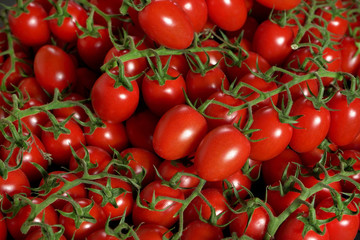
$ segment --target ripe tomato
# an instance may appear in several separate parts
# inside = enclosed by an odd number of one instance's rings
[[[203,64],[207,64],[211,66],[214,66],[218,64],[218,67],[223,71],[225,71],[226,67],[224,59],[224,56],[222,52],[214,50],[209,50],[211,51],[204,51],[193,53],[197,55]],[[203,48],[208,47],[212,47],[214,48],[219,47],[220,44],[216,41],[212,39],[207,39],[205,40],[200,42],[199,46]],[[193,55],[188,56],[195,61],[196,61]]]
[[[341,43],[341,48],[340,46],[341,52],[341,65],[342,71],[350,73],[354,75],[356,74],[360,66],[360,55],[356,53],[358,49],[356,45],[357,41],[353,38],[349,36],[345,36],[347,37],[342,38]]]
[[[279,119],[279,115],[274,108],[265,106],[265,107],[258,109],[253,115],[253,124],[251,125],[251,129],[259,129],[252,134],[250,139],[254,141],[250,142],[251,147],[250,154],[250,158],[257,161],[265,161],[273,158],[277,156],[282,152],[283,152],[289,143],[292,137],[293,128],[287,123],[282,123]]]
[[[194,164],[199,176],[208,181],[216,181],[223,180],[241,169],[249,156],[250,152],[250,144],[246,137],[236,128],[232,125],[223,125],[212,130],[203,138],[196,151],[194,160]]]
[[[160,119],[155,129],[153,136],[153,146],[156,153],[161,157],[167,160],[174,160],[186,157],[193,153],[202,139],[205,135],[207,131],[207,124],[205,119],[201,114],[191,107],[184,104],[180,104],[167,111]]]
[[[171,1],[153,1],[145,7],[141,12],[140,10],[138,17],[141,27],[148,36],[153,40],[159,44],[169,48],[178,49],[184,49],[190,46],[193,40],[194,36],[194,30],[192,25],[189,19],[184,11],[177,5]]]
[[[60,48],[56,46],[50,45],[43,45],[37,52],[35,56],[34,63],[34,70],[36,79],[40,86],[50,94],[53,94],[56,87],[61,92],[68,88],[72,87],[76,82],[76,71],[74,63],[70,56]]]
[[[8,17],[10,29],[13,35],[23,44],[29,46],[40,46],[46,43],[50,40],[50,31],[48,23],[45,19],[48,15],[44,9],[41,5],[34,2],[32,2],[27,5],[26,10],[28,12],[22,12],[19,16],[15,17],[14,11],[9,11]]]
[[[6,240],[7,238],[7,230],[6,223],[4,217],[0,211],[0,239],[2,240]]]
[[[170,239],[173,234],[172,233],[169,229],[163,226],[155,224],[150,224],[146,223],[141,225],[136,229],[136,236],[137,236],[139,240],[162,240],[165,238]],[[135,240],[133,239],[135,238],[131,237],[127,240]]]
[[[71,239],[78,240],[86,239],[86,237],[95,231],[104,228],[106,223],[106,216],[104,212],[100,206],[89,199],[85,198],[78,198],[73,200],[80,205],[80,206],[84,211],[84,207],[86,207],[93,203],[92,208],[83,214],[89,215],[96,221],[92,222],[84,220],[77,229],[76,227],[74,219],[67,217],[61,214],[59,218],[59,223],[65,227],[64,235],[65,235],[67,239]],[[75,211],[71,203],[67,203],[61,210],[68,213]]]
[[[160,200],[156,200],[156,198],[161,196],[180,200],[184,200],[184,196],[183,192],[179,189],[174,189],[168,186],[162,184],[160,180],[156,180],[147,185],[140,193],[140,200],[143,205],[149,207],[151,203],[154,204],[154,210],[143,208],[137,205],[138,204],[134,205],[132,216],[133,221],[136,226],[140,225],[142,223],[147,223],[160,225],[169,228],[175,224],[179,218],[178,212],[182,206],[182,203],[178,202],[175,200],[166,199]]]
[[[41,130],[42,132],[40,125],[44,125],[49,119],[46,113],[44,112],[38,112],[40,113],[33,114],[25,117],[21,119],[22,123],[26,125],[26,126],[34,135],[39,136],[41,135]],[[26,109],[37,106],[40,106],[44,104],[36,99],[31,98],[22,106],[21,110]]]
[[[115,0],[111,1],[103,0],[90,0],[89,2],[95,6],[100,10],[106,14],[111,15],[119,15],[120,13],[119,9],[122,6],[123,0]],[[121,29],[122,26],[124,22],[121,18],[122,17],[116,16],[118,17],[111,17],[111,22],[113,30],[114,29]],[[108,26],[108,22],[102,16],[95,12],[94,17],[94,23],[101,25],[105,27]]]
[[[66,118],[70,116],[71,115],[73,115],[73,118],[77,119],[81,121],[85,122],[88,117],[85,111],[82,107],[78,106],[75,106],[71,107],[54,109],[53,112],[56,118]],[[85,101],[86,99],[82,96],[80,94],[74,93],[69,93],[65,98],[64,96],[63,101]]]
[[[80,6],[80,5],[73,1],[67,2],[67,6],[65,11],[71,16],[69,17],[64,17],[61,25],[58,25],[58,19],[54,18],[49,20],[49,26],[52,33],[55,37],[65,42],[72,42],[77,40],[81,32],[77,25],[78,24],[83,27],[86,27],[86,21],[88,17],[85,9]],[[48,15],[52,15],[56,13],[55,7],[52,7]],[[62,2],[61,7],[64,7],[65,3],[66,2]]]
[[[282,10],[287,10],[295,8],[296,6],[300,4],[301,0],[255,0],[258,2],[267,7],[271,9]]]
[[[108,74],[104,73],[97,79],[93,87],[91,92],[92,106],[95,112],[101,119],[112,122],[116,123],[124,121],[130,117],[135,111],[138,105],[139,99],[139,89],[138,85],[136,81],[131,82],[133,89],[132,91],[127,90],[124,86],[114,87],[115,80],[111,78]]]
[[[116,237],[108,234],[106,233],[105,229],[100,229],[96,231],[87,236],[86,240],[117,240],[120,239]]]
[[[241,28],[244,24],[246,20],[247,16],[247,9],[244,0],[232,0],[228,1],[224,0],[206,0],[208,11],[209,17],[213,23],[219,27],[224,30],[231,31],[235,31]]]
[[[44,104],[48,102],[49,98],[48,96],[41,87],[38,83],[36,79],[33,77],[27,77],[29,78],[25,78],[20,81],[18,86],[23,95],[25,96],[28,94],[30,98],[36,99],[43,103]]]
[[[37,230],[30,232],[32,233],[27,234],[25,240],[35,240],[44,239],[45,237],[45,240],[47,236],[43,234],[42,230],[40,229],[35,229]],[[63,236],[65,235],[61,235],[59,239],[60,240],[68,240]]]
[[[175,3],[179,5],[186,14],[188,17],[192,25],[195,32],[201,32],[203,29],[207,21],[208,15],[207,5],[205,0],[175,0]]]
[[[181,240],[190,240],[194,239],[203,240],[209,239],[214,240],[220,240],[224,238],[221,228],[218,227],[204,222],[199,220],[196,220],[187,225],[187,226],[184,230],[182,236],[181,235]]]

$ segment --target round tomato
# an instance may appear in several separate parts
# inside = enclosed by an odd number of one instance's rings
[[[172,233],[169,229],[163,226],[155,224],[148,224],[147,223],[140,225],[136,230],[136,235],[139,240],[163,240],[165,236],[165,238],[170,239],[173,234]],[[133,236],[128,239],[130,240],[134,240]]]
[[[7,238],[7,230],[6,223],[4,217],[0,211],[0,239],[2,240],[6,240]]]
[[[300,4],[301,0],[255,0],[258,2],[267,7],[271,9],[282,10],[287,10],[295,8],[296,6]]]
[[[181,237],[181,240],[190,240],[194,239],[203,240],[209,239],[207,240],[220,240],[224,238],[221,228],[218,227],[204,222],[199,220],[196,220],[187,225],[187,226],[184,230]]]

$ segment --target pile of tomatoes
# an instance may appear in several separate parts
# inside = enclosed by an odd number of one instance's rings
[[[0,33],[0,239],[55,239],[66,240],[133,239],[137,240],[178,239],[186,240],[249,239],[285,239],[353,240],[359,230],[360,176],[360,100],[359,88],[360,62],[360,2],[356,0],[26,0],[20,0],[14,5],[5,7],[0,13],[2,24]]]

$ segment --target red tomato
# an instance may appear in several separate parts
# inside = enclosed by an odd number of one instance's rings
[[[65,227],[64,235],[65,235],[67,239],[71,239],[78,240],[86,239],[86,237],[97,230],[104,228],[106,223],[106,216],[104,212],[100,206],[89,199],[85,198],[78,198],[73,200],[79,204],[81,208],[85,211],[84,207],[88,207],[91,203],[93,205],[90,210],[88,208],[84,214],[91,216],[95,222],[86,221],[86,220],[82,222],[78,228],[76,228],[74,219],[67,217],[61,214],[59,218],[59,223]],[[63,212],[69,213],[74,211],[74,207],[68,202],[62,209]]]
[[[162,66],[165,66],[168,60],[170,59],[169,66],[170,68],[174,68],[177,71],[185,78],[186,75],[189,70],[189,66],[187,61],[185,55],[166,55],[164,56],[160,56],[160,59]],[[151,58],[153,64],[157,65],[156,60],[155,58]],[[137,60],[142,59],[140,58],[138,59],[134,59]],[[126,63],[125,61],[124,65]]]
[[[117,240],[120,239],[112,235],[107,234],[105,230],[106,229],[102,229],[98,230],[94,232],[87,236],[86,240]]]
[[[360,132],[360,120],[359,116],[360,112],[360,99],[355,99],[349,104],[346,97],[339,90],[335,95],[327,104],[329,108],[335,110],[330,112],[331,119],[330,124],[330,128],[327,136],[330,141],[339,146],[350,144]]]
[[[345,240],[351,240],[355,239],[358,231],[359,225],[359,219],[357,215],[343,214],[341,219],[335,219],[330,222],[325,224],[326,229],[329,233],[329,240],[336,240],[340,239]],[[330,218],[335,217],[335,213],[329,212],[323,210],[331,207],[335,205],[331,196],[322,200],[316,207],[316,212],[317,218],[321,220]],[[356,208],[353,202],[346,207],[355,213]]]
[[[109,180],[106,178],[95,180],[95,182],[104,186],[107,186],[108,182],[109,181],[113,194],[115,207],[111,202],[106,203],[102,208],[105,213],[107,218],[116,219],[120,219],[123,215],[128,216],[131,212],[133,207],[134,201],[133,199],[132,188],[130,184],[120,179],[116,178],[110,178]],[[89,193],[89,198],[94,200],[95,203],[102,205],[103,197],[99,194],[95,192],[90,190]],[[94,185],[90,186],[90,189],[101,189],[100,187],[94,184]]]
[[[33,114],[25,117],[21,119],[22,123],[25,124],[29,131],[33,133],[34,135],[39,136],[41,135],[41,130],[42,132],[40,125],[44,125],[49,119],[46,113],[44,112],[38,112],[40,113]],[[22,110],[28,109],[32,107],[38,107],[42,105],[43,105],[43,103],[36,99],[30,98],[23,106],[21,109]]]
[[[155,129],[153,136],[153,146],[156,153],[161,157],[167,160],[174,160],[186,157],[193,153],[202,139],[205,135],[207,131],[207,124],[205,119],[201,114],[191,107],[185,104],[181,104],[174,107],[167,111],[160,119]]]
[[[263,57],[272,65],[281,65],[282,63],[292,51],[291,45],[294,39],[294,35],[292,29],[286,26],[282,27],[275,23],[269,20],[266,20],[259,25],[254,35],[252,46],[254,51]]]
[[[349,36],[345,36],[341,41],[341,45],[340,50],[341,48],[341,65],[342,71],[350,73],[354,75],[355,75],[360,67],[360,55],[358,54],[357,53],[358,49],[356,45],[357,41],[353,38]]]
[[[250,139],[254,141],[250,141],[251,148],[250,153],[250,158],[257,161],[266,161],[271,159],[277,156],[282,152],[283,152],[289,143],[292,137],[293,128],[289,124],[281,122],[278,112],[274,108],[265,106],[256,111],[253,115],[253,122],[250,129],[259,129],[253,133],[250,138]]]
[[[136,229],[136,236],[137,236],[139,240],[163,240],[165,236],[165,238],[170,239],[173,234],[172,233],[169,229],[160,225],[154,224],[150,224],[146,223],[141,225]],[[134,240],[133,236],[126,240]]]
[[[53,112],[56,118],[64,118],[64,119],[72,115],[73,117],[74,118],[79,120],[85,122],[88,117],[85,111],[82,107],[78,106],[75,106],[71,107],[54,109]],[[86,99],[82,96],[79,94],[75,93],[71,93],[62,99],[64,100],[62,101],[85,101]]]
[[[241,169],[249,156],[250,152],[250,144],[246,137],[236,128],[232,125],[223,125],[211,130],[202,140],[195,153],[194,164],[199,176],[208,181],[216,181],[223,180]]]
[[[299,5],[301,1],[302,0],[255,0],[258,2],[267,7],[271,9],[282,10],[287,10],[292,9]]]
[[[81,95],[86,98],[88,98],[90,94],[92,88],[97,78],[97,74],[89,69],[84,67],[80,68],[77,68],[76,71],[77,81],[73,91]]]
[[[25,235],[20,231],[20,227],[25,224],[27,220],[30,216],[32,209],[30,205],[26,205],[19,210],[13,218],[13,213],[9,212],[7,216],[12,218],[7,218],[6,221],[7,228],[11,236],[15,239],[24,239]],[[51,226],[59,223],[58,221],[58,217],[57,213],[51,205],[47,206],[37,214],[31,222],[38,222],[36,223],[42,222]],[[43,199],[39,198],[31,198],[32,203],[37,205],[43,202]],[[27,234],[40,228],[40,226],[33,226],[28,230]]]
[[[106,0],[90,0],[89,2],[95,6],[100,10],[106,14],[111,15],[119,15],[120,13],[119,9],[122,6],[123,0],[114,0],[110,1]],[[116,17],[111,17],[111,22],[113,30],[114,29],[121,29],[122,26],[124,22],[118,16]],[[108,26],[108,22],[102,16],[95,12],[94,17],[94,23],[107,27]]]
[[[147,185],[140,193],[140,200],[142,205],[149,207],[152,202],[154,205],[154,210],[143,208],[136,204],[133,209],[132,217],[133,221],[136,226],[140,225],[142,223],[147,223],[160,225],[168,228],[174,225],[178,221],[179,217],[177,214],[183,204],[174,200],[166,199],[157,201],[156,198],[162,196],[180,200],[184,200],[184,196],[183,192],[179,189],[174,189],[166,185],[163,185],[160,180],[156,180]]]
[[[167,111],[171,108],[179,104],[184,104],[186,100],[185,99],[184,92],[186,92],[186,86],[185,81],[181,74],[173,68],[169,68],[166,73],[168,75],[177,79],[171,80],[173,79],[167,79],[167,75],[164,79],[158,79],[155,74],[153,70],[151,69],[146,73],[142,81],[142,96],[145,102],[145,103],[152,112],[159,116],[161,116]],[[155,77],[155,79],[151,78]]]
[[[238,214],[232,213],[231,219],[232,219],[229,226],[232,233],[236,233],[238,237],[245,235],[255,240],[260,240],[264,239],[270,219],[268,213],[263,206],[257,206],[252,213],[250,220],[247,212],[243,212]],[[266,203],[266,207],[267,206],[271,212],[272,211],[271,206]],[[242,206],[238,205],[238,209]]]
[[[203,102],[212,94],[216,92],[220,91],[222,86],[226,89],[230,88],[229,87],[229,83],[223,71],[218,67],[208,71],[204,74],[194,72],[190,70],[187,74],[186,78],[186,82],[187,94],[192,103],[196,100]]]
[[[88,145],[90,145],[102,148],[110,154],[114,154],[112,148],[118,151],[122,151],[127,147],[129,142],[126,130],[122,122],[116,123],[109,122],[104,120],[105,127],[100,127],[95,129],[95,131],[89,135],[90,129],[89,127],[84,127],[85,138]]]
[[[6,223],[4,217],[0,211],[0,240],[6,240],[7,238],[7,230]]]
[[[72,154],[70,146],[76,151],[79,148],[85,143],[85,139],[84,134],[80,126],[74,121],[70,120],[65,124],[65,128],[66,128],[71,132],[68,134],[63,133],[58,136],[57,140],[52,132],[43,131],[41,136],[41,140],[45,147],[47,153],[51,154],[52,162],[58,165],[67,167],[71,158]],[[48,127],[52,126],[52,123],[49,121],[43,126]],[[63,119],[58,119],[59,122]]]
[[[29,94],[30,98],[36,99],[45,104],[46,103],[48,102],[49,98],[49,97],[44,91],[38,83],[36,79],[33,77],[27,77],[29,78],[25,78],[20,81],[18,86],[20,91],[26,96]]]
[[[92,106],[95,112],[101,119],[112,122],[116,123],[124,121],[130,117],[135,111],[138,105],[139,99],[139,89],[138,85],[136,81],[132,81],[131,83],[133,90],[131,91],[127,90],[124,86],[114,87],[115,80],[111,78],[108,74],[104,73],[97,79],[92,89],[91,96],[92,102]]]
[[[297,128],[294,128],[292,137],[289,146],[294,150],[299,153],[306,152],[310,151],[318,146],[325,138],[329,130],[330,124],[330,111],[323,107],[320,107],[320,109],[316,109],[311,101],[304,98],[300,98],[294,102],[294,103],[290,113],[291,116],[301,116],[294,125]]]
[[[61,190],[65,183],[65,181],[70,182],[80,179],[74,174],[63,171],[53,171],[48,173],[50,177],[51,176],[56,176],[55,178],[55,182],[60,185],[52,188],[49,193],[45,195],[44,191],[40,190],[39,192],[44,199],[46,199],[51,196],[53,195],[57,195],[58,194],[65,197],[70,197],[74,199],[87,197],[87,191],[85,188],[85,184],[81,183],[80,183],[73,187],[65,191],[61,191]],[[62,209],[67,202],[66,200],[62,199],[56,199],[51,205],[56,209]],[[45,184],[46,180],[42,179],[40,182],[39,187],[40,187]]]
[[[208,15],[207,7],[206,2],[205,0],[174,0],[182,9],[187,15],[193,27],[194,31],[198,32],[202,31],[207,21]]]
[[[126,132],[130,142],[132,146],[145,149],[149,151],[154,152],[153,145],[153,135],[154,131],[159,119],[159,117],[147,109],[141,112],[137,112],[126,121]]]
[[[10,29],[13,35],[23,44],[29,46],[40,46],[46,43],[50,40],[50,31],[48,23],[45,19],[48,15],[44,9],[41,5],[33,2],[32,2],[27,5],[26,10],[28,12],[22,12],[19,16],[15,17],[15,11],[9,11],[8,17]]]
[[[8,165],[14,167],[18,165],[21,157],[22,163],[20,168],[26,175],[30,182],[35,182],[41,179],[42,176],[38,169],[31,163],[39,164],[44,170],[47,170],[49,162],[44,155],[46,151],[44,146],[40,139],[34,135],[28,139],[27,142],[29,144],[27,149],[21,149],[21,151],[19,147],[14,147],[12,152],[10,152],[10,149],[6,149],[12,144],[8,141],[5,142],[0,150],[0,158],[4,160],[9,157]],[[8,155],[11,154],[11,156]]]
[[[184,230],[181,237],[181,240],[191,240],[195,238],[198,240],[220,240],[224,238],[221,228],[215,226],[204,222],[199,220],[196,220],[187,225],[187,226]]]
[[[67,6],[65,11],[71,16],[69,17],[64,17],[61,25],[58,25],[58,19],[56,18],[49,20],[49,26],[52,33],[55,37],[65,42],[72,42],[77,40],[81,32],[77,25],[78,24],[83,27],[86,27],[86,21],[88,17],[85,9],[80,5],[73,1],[67,2]],[[55,7],[53,6],[48,15],[52,15],[56,13]],[[64,7],[65,3],[63,1],[60,7]]]
[[[224,71],[226,69],[226,65],[224,60],[224,56],[222,52],[214,50],[206,51],[196,52],[195,55],[197,55],[200,59],[202,63],[206,65],[207,64],[211,66],[214,66],[218,64],[219,68]],[[216,41],[212,39],[207,39],[199,43],[199,45],[203,48],[208,47],[212,47],[214,48],[219,47],[220,44]],[[196,62],[196,61],[193,55],[188,56],[192,59]]]
[[[153,1],[145,7],[141,12],[140,10],[138,17],[141,27],[148,36],[152,39],[159,44],[169,48],[178,49],[184,49],[189,47],[193,40],[194,36],[194,30],[192,25],[189,19],[184,11],[172,1]]]
[[[214,23],[222,29],[228,31],[235,31],[241,28],[244,24],[246,20],[247,16],[247,9],[244,0],[229,0],[231,1],[223,0],[206,0],[207,5],[208,9],[209,17]]]
[[[27,234],[25,240],[38,240],[44,238],[46,239],[47,236],[43,234],[43,233],[41,229],[35,229],[37,230],[30,232],[32,233]],[[59,239],[60,240],[67,240],[62,234]]]
[[[0,177],[0,197],[1,195],[2,199],[0,202],[3,209],[9,209],[11,206],[11,202],[7,199],[6,195],[8,195],[12,197],[16,194],[23,194],[26,196],[30,196],[31,193],[30,188],[30,184],[28,179],[24,173],[21,169],[17,169],[9,172],[7,178]]]
[[[70,56],[60,48],[52,45],[43,45],[37,52],[35,56],[34,63],[34,70],[36,79],[41,87],[46,90],[49,94],[53,94],[56,87],[61,92],[68,88],[72,87],[76,82],[76,71],[74,63]]]
[[[211,206],[215,209],[216,219],[216,224],[221,225],[229,222],[229,220],[231,213],[227,206],[227,202],[221,191],[217,189],[212,188],[202,189],[201,193],[208,201]],[[189,206],[185,209],[184,214],[184,223],[185,227],[194,221],[199,220],[199,211],[201,208],[201,215],[205,220],[209,220],[211,215],[211,209],[208,204],[201,197],[197,196],[191,202]]]

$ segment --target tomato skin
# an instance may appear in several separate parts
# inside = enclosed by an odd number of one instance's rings
[[[7,238],[7,230],[6,223],[4,217],[0,211],[0,240],[6,240]]]
[[[96,231],[87,236],[86,240],[117,240],[120,238],[114,237],[116,236],[108,235],[105,230],[106,229],[100,229]]]
[[[91,132],[89,127],[84,127],[84,131],[86,142],[89,145],[96,146],[101,148],[108,152],[109,154],[113,154],[112,147],[118,151],[122,151],[128,146],[129,142],[124,124],[122,122],[118,123],[114,123],[106,121],[102,121],[106,126],[102,128],[100,127],[95,129],[95,130],[91,135],[87,133]]]
[[[37,136],[40,136],[42,131],[40,126],[38,125],[44,125],[48,120],[49,119],[46,113],[44,112],[40,112],[35,114],[27,116],[21,119],[22,123],[26,125],[32,133]],[[23,106],[21,109],[22,110],[27,109],[31,107],[40,106],[44,104],[36,99],[34,99],[30,98]]]
[[[188,156],[194,152],[200,142],[207,132],[207,124],[205,118],[197,111],[189,106],[184,104],[180,104],[170,109],[162,116],[158,122],[153,135],[153,144],[154,150],[158,155],[166,160],[176,160]]]
[[[133,198],[132,189],[130,184],[120,179],[114,178],[110,178],[111,188],[115,189],[116,188],[122,188],[125,192],[118,195],[119,196],[115,196],[116,208],[110,203],[108,203],[104,206],[102,206],[107,218],[115,219],[121,219],[122,216],[127,216],[131,213],[133,206],[134,202]],[[100,194],[90,191],[88,197],[94,200],[97,204],[101,205],[103,198]],[[96,183],[100,183],[101,185],[106,186],[108,180],[106,177],[101,179],[95,180]],[[93,185],[89,188],[94,189],[100,189],[100,187]]]
[[[6,224],[10,235],[15,239],[24,239],[26,235],[21,232],[19,226],[22,226],[31,214],[31,206],[29,205],[25,205],[25,206],[21,208],[13,218],[11,218],[6,219]],[[34,218],[33,222],[44,222],[45,224],[52,225],[58,224],[58,217],[57,213],[51,205],[50,205],[46,207]],[[44,200],[40,198],[32,198],[31,201],[35,204],[40,204]],[[40,226],[32,226],[27,233],[28,234],[35,230],[40,228]],[[11,216],[12,217],[12,213],[8,213],[8,217]]]
[[[330,123],[330,128],[327,136],[330,141],[339,146],[343,146],[351,143],[356,137],[360,131],[360,121],[359,117],[360,111],[360,99],[355,99],[349,104],[347,103],[346,96],[341,94],[340,90],[335,95],[327,104],[330,109],[334,109],[336,111],[330,111],[331,120]]]
[[[167,111],[171,108],[179,104],[185,104],[185,99],[184,92],[186,92],[186,86],[185,81],[183,77],[179,72],[172,68],[167,69],[167,74],[172,77],[177,77],[173,80],[169,79],[165,79],[165,82],[162,84],[158,83],[160,79],[151,79],[155,74],[153,70],[151,69],[146,73],[142,81],[142,90],[141,92],[145,103],[152,112],[159,116],[161,116]]]
[[[232,125],[223,125],[212,130],[203,138],[196,151],[194,161],[194,165],[200,177],[208,181],[217,181],[225,179],[239,170],[245,163],[250,153],[250,144],[246,137],[236,128]]]
[[[289,27],[282,27],[276,24],[269,20],[266,20],[259,25],[255,32],[252,46],[254,51],[265,58],[271,65],[280,65],[287,57],[292,51],[291,45],[294,39],[294,35],[292,29]]]
[[[67,13],[70,14],[70,17],[65,17],[62,23],[59,27],[57,18],[49,20],[49,26],[52,33],[55,37],[65,42],[71,42],[76,41],[81,33],[80,29],[77,27],[76,22],[83,27],[86,27],[86,21],[88,17],[86,11],[78,4],[73,1],[69,1],[66,10]],[[50,16],[56,13],[56,8],[52,7],[49,13]],[[61,6],[64,7],[64,1]]]
[[[85,144],[85,139],[84,134],[80,126],[74,121],[70,120],[65,124],[65,128],[70,129],[70,134],[60,134],[58,139],[55,139],[54,134],[50,132],[43,131],[41,135],[41,140],[43,143],[47,152],[51,154],[52,162],[60,166],[68,166],[72,154],[70,144],[75,151],[83,145],[81,144]],[[52,124],[49,120],[44,126],[49,128]],[[57,119],[60,121],[63,119]]]
[[[247,16],[247,9],[244,0],[233,0],[229,1],[221,0],[206,0],[207,5],[208,9],[209,18],[218,26],[222,29],[228,31],[235,31],[241,28],[244,24],[246,20]]]
[[[220,240],[224,238],[221,228],[212,225],[199,220],[196,220],[187,225],[187,226],[184,230],[182,236],[181,235],[181,240],[191,240],[195,238],[199,240]]]
[[[341,52],[341,64],[342,71],[350,73],[354,75],[356,74],[360,66],[360,55],[358,54],[356,55],[357,51],[356,40],[351,37],[347,36],[342,38],[341,43],[341,48],[340,46]]]
[[[155,210],[164,210],[162,211],[158,211],[142,208],[138,205],[134,205],[132,216],[133,221],[136,226],[142,223],[147,223],[160,225],[169,228],[177,222],[179,215],[175,216],[182,206],[182,203],[173,200],[167,199],[163,199],[165,200],[158,201],[155,206]],[[153,202],[153,196],[157,197],[162,196],[168,197],[181,200],[185,199],[183,192],[179,189],[174,189],[161,183],[161,180],[155,180],[146,186],[140,193],[140,200],[143,205],[148,206]]]
[[[293,128],[289,124],[280,122],[278,113],[271,107],[263,107],[255,112],[253,116],[254,123],[251,125],[251,129],[259,129],[259,131],[254,132],[251,136],[251,140],[256,140],[250,142],[251,148],[250,154],[250,158],[257,161],[265,161],[273,158],[280,154],[287,146],[290,142],[292,136]]]
[[[114,88],[115,80],[111,78],[108,74],[104,73],[97,79],[93,87],[91,92],[92,106],[95,112],[101,119],[115,123],[122,122],[129,118],[135,111],[138,105],[139,99],[139,89],[138,85],[136,81],[131,82],[133,89],[132,91],[127,90],[123,85],[117,88]]]
[[[169,48],[176,49],[184,49],[190,46],[193,40],[194,36],[194,30],[192,25],[185,12],[172,1],[153,1],[145,7],[141,12],[140,10],[138,17],[141,27],[148,36],[153,40],[159,44]]]
[[[336,218],[330,222],[325,224],[326,228],[329,233],[329,240],[340,240],[338,239],[347,240],[351,240],[355,239],[358,231],[359,225],[359,217],[356,215],[352,215],[344,214],[340,221]],[[329,197],[324,199],[316,205],[316,214],[318,219],[327,219],[335,216],[334,213],[324,211],[322,208],[328,208],[334,205],[332,197]],[[355,212],[356,208],[353,202],[347,206],[350,210]]]
[[[43,234],[41,229],[35,229],[37,230],[30,232],[32,233],[27,234],[25,240],[37,240],[41,239],[45,237],[44,234]],[[60,240],[67,240],[62,234],[59,239]]]
[[[6,195],[13,196],[16,194],[20,194],[21,193],[29,197],[31,193],[30,188],[30,184],[28,179],[24,173],[21,169],[18,169],[8,172],[8,176],[7,179],[0,177],[0,197],[1,195],[2,199],[0,202],[2,205],[3,209],[9,209],[11,206],[11,202],[7,199]]]
[[[318,146],[325,138],[329,130],[331,122],[330,119],[330,112],[326,108],[322,107],[318,110],[313,106],[312,102],[304,98],[300,98],[295,101],[290,113],[291,116],[303,115],[297,119],[297,122],[293,131],[293,135],[289,144],[292,149],[299,153],[306,152],[310,151]]]
[[[141,225],[136,229],[136,234],[139,239],[140,240],[161,240],[165,239],[162,237],[166,237],[168,239],[170,239],[173,234],[172,233],[169,229],[163,226],[155,224],[150,224],[146,223]],[[131,237],[126,240],[135,240],[133,239],[135,238]]]
[[[50,94],[54,94],[55,88],[58,88],[60,92],[70,87],[76,83],[76,70],[73,61],[69,55],[60,48],[56,46],[50,45],[43,45],[37,52],[35,56],[34,63],[34,70],[36,79],[41,87],[46,90]]]
[[[88,117],[85,111],[82,107],[78,106],[75,106],[71,107],[54,109],[53,112],[56,118],[64,118],[64,119],[72,115],[74,119],[77,119],[82,121],[85,122]],[[82,101],[86,100],[84,97],[79,94],[75,93],[69,93],[65,98],[64,96],[63,101]]]
[[[32,2],[26,6],[28,13],[23,12],[17,17],[14,16],[14,12],[12,11],[9,12],[8,17],[10,29],[13,35],[23,44],[29,46],[40,46],[46,43],[50,40],[50,31],[48,23],[45,19],[48,15],[42,6],[36,3]],[[26,31],[23,30],[26,29]]]
[[[208,16],[208,12],[206,2],[205,0],[174,0],[182,9],[187,15],[192,25],[195,32],[201,32],[203,29],[206,23]]]
[[[25,78],[20,81],[18,86],[20,91],[26,96],[28,93],[30,97],[31,98],[36,99],[45,104],[46,103],[48,102],[49,98],[41,87],[38,83],[36,79],[33,77],[27,77],[29,78]]]
[[[110,15],[119,15],[120,11],[119,10],[123,2],[123,0],[115,0],[111,1],[103,0],[90,0],[89,2],[94,5],[98,8],[103,12]],[[107,21],[100,15],[99,14],[95,12],[94,17],[94,23],[107,27],[108,25]],[[121,29],[122,26],[124,22],[117,17],[113,17],[111,18],[112,28],[115,29]]]
[[[301,0],[255,0],[258,2],[267,7],[271,9],[282,10],[287,10],[295,8],[296,6],[300,4]]]
[[[97,221],[94,223],[86,221],[82,222],[79,228],[75,228],[75,223],[73,219],[60,215],[59,219],[59,223],[65,227],[64,235],[68,239],[80,240],[84,239],[93,232],[97,230],[105,227],[106,221],[106,216],[103,210],[98,204],[94,203],[94,204],[88,213]],[[85,198],[78,198],[74,199],[81,207],[85,207],[91,204],[92,200]],[[70,212],[75,211],[71,203],[67,203],[61,210],[65,212]]]

